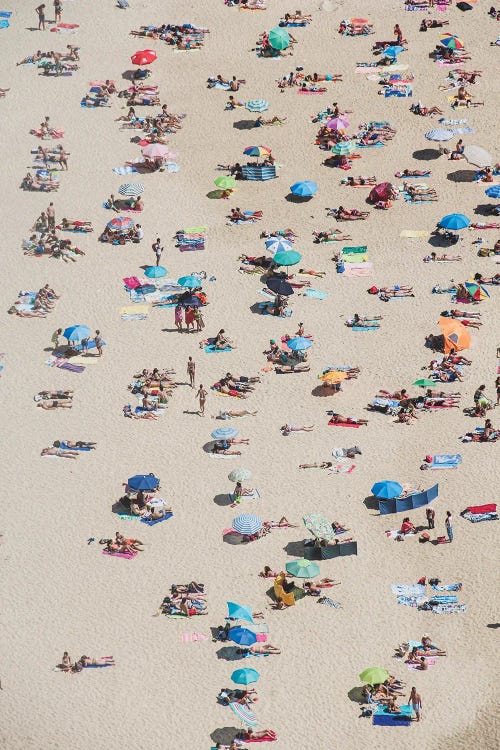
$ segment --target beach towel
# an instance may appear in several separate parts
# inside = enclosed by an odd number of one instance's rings
[[[218,353],[231,351],[233,349],[229,346],[228,346],[223,349],[216,349],[213,345],[209,344],[211,345],[205,345],[203,350],[207,353]]]
[[[50,29],[51,33],[52,32],[64,34],[72,34],[76,33],[79,26],[78,24],[70,24],[60,23]]]
[[[328,297],[328,293],[320,290],[308,288],[303,292],[303,296],[322,300],[327,298]]]
[[[128,559],[133,559],[136,557],[137,553],[133,554],[131,553],[111,552],[106,549],[103,549],[102,552],[105,555],[113,557],[118,557]]]
[[[260,493],[258,489],[254,488],[252,494],[247,494],[242,497],[242,501],[247,500],[257,499],[261,499],[261,497]],[[235,498],[234,494],[228,493],[228,497],[231,502],[233,503],[235,502]]]
[[[418,596],[402,595],[398,595],[396,604],[412,607],[414,608],[419,607],[428,602],[428,598],[425,596]]]
[[[138,171],[135,167],[131,166],[120,166],[119,167],[115,167],[112,171],[116,174],[121,176],[134,173]]]
[[[431,607],[438,604],[455,604],[459,601],[457,595],[433,595],[430,600]]]
[[[346,263],[344,270],[344,272],[340,275],[347,278],[356,277],[368,277],[372,275],[373,271],[373,264],[368,262],[363,264]]]
[[[485,521],[498,520],[498,513],[494,512],[472,513],[468,511],[465,511],[460,514],[466,519],[473,523],[476,523]]]
[[[354,331],[375,331],[380,329],[380,325],[376,325],[378,326],[353,326],[349,328]]]
[[[391,584],[391,590],[393,594],[411,596],[425,595],[425,586],[421,584]]]
[[[203,633],[191,632],[185,632],[180,634],[180,643],[202,642],[208,640],[208,635]]]
[[[107,663],[105,664],[88,664],[83,667],[85,669],[91,669],[100,668],[111,667],[115,665],[112,663]]]
[[[153,526],[166,520],[169,520],[172,516],[173,518],[173,513],[165,513],[162,517],[157,519],[141,518],[141,523],[143,523],[149,526]]]
[[[356,146],[358,148],[377,148],[384,147],[385,144],[380,142],[376,142],[378,143],[371,144],[369,145],[361,143],[357,143]]]
[[[329,426],[346,427],[358,428],[362,425],[356,423],[352,423],[334,422],[330,420],[328,423]]]
[[[441,454],[433,456],[432,462],[428,466],[429,469],[440,469],[457,468],[460,463],[462,462],[462,458],[460,454]]]
[[[439,585],[440,584],[431,584],[431,588],[435,591],[460,591],[462,587],[462,583],[460,581],[459,583]],[[435,599],[433,597],[433,602]]]
[[[128,306],[120,308],[120,315],[122,320],[132,321],[133,320],[144,320],[148,318],[148,307],[144,305],[136,305],[134,306]]]
[[[467,610],[467,605],[463,603],[462,604],[454,603],[447,604],[439,604],[432,607],[432,612],[438,614],[442,614],[465,613]]]

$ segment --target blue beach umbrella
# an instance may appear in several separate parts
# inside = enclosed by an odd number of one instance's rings
[[[496,199],[500,198],[500,185],[493,185],[486,189],[485,192],[486,195],[491,198]]]
[[[261,529],[263,522],[259,517],[252,514],[241,514],[232,520],[232,529],[238,533],[244,535],[250,535],[255,533]]]
[[[302,258],[301,254],[292,250],[280,252],[275,254],[274,259],[274,263],[279,266],[289,266],[298,264]]]
[[[376,483],[372,486],[371,491],[374,496],[378,498],[385,499],[391,499],[399,496],[403,489],[401,485],[397,482],[389,480],[385,480]]]
[[[265,245],[267,250],[274,255],[275,253],[279,252],[283,252],[292,249],[292,244],[290,241],[283,238],[270,238],[265,241]]]
[[[304,337],[297,337],[287,341],[286,343],[289,349],[293,351],[303,351],[311,347],[313,342],[309,339]]]
[[[257,682],[260,676],[260,674],[255,670],[251,668],[242,668],[234,671],[231,676],[232,681],[237,684],[248,685]]]
[[[269,102],[263,99],[253,99],[255,100],[250,100],[246,102],[246,110],[253,112],[263,112],[269,109]]]
[[[248,622],[253,623],[254,622],[251,610],[247,607],[233,602],[227,602],[228,612],[228,617],[236,619],[244,620]]]
[[[382,51],[383,56],[391,57],[395,58],[399,54],[404,51],[404,48],[400,46],[396,45],[393,45],[386,48]]]
[[[68,341],[80,341],[85,338],[89,336],[91,331],[87,326],[83,325],[76,325],[68,327],[64,330],[63,335]]]
[[[252,631],[246,628],[241,627],[237,626],[230,629],[228,635],[231,641],[240,645],[248,646],[256,643],[257,639],[256,634]]]
[[[222,440],[231,439],[235,437],[239,434],[237,429],[229,427],[223,427],[215,430],[211,433],[211,437],[215,440]]]
[[[291,194],[302,197],[308,197],[312,196],[317,192],[318,188],[317,184],[314,182],[305,180],[307,181],[299,181],[293,184],[290,188]]]
[[[187,275],[189,276],[180,277],[177,282],[179,286],[190,288],[195,288],[201,285],[201,280],[199,276],[193,275]]]
[[[440,227],[451,230],[459,230],[468,227],[471,223],[469,218],[462,214],[455,213],[444,216],[440,221],[439,224]]]
[[[149,491],[153,490],[157,488],[160,480],[152,474],[142,474],[138,475],[131,476],[127,481],[127,485],[133,490],[138,491],[142,490],[145,491]]]
[[[162,266],[149,266],[144,272],[146,277],[151,278],[160,278],[166,276],[168,270]]]

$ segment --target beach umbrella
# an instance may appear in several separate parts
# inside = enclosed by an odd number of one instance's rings
[[[80,341],[86,338],[90,335],[90,330],[87,326],[83,325],[76,325],[68,327],[64,331],[63,336],[69,341]]]
[[[440,45],[449,49],[458,50],[464,49],[464,43],[460,38],[455,35],[447,33],[440,36],[440,40],[439,41]]]
[[[107,223],[107,228],[112,229],[114,231],[119,231],[117,230],[125,231],[131,228],[135,224],[132,218],[125,216],[120,216],[114,218]]]
[[[372,202],[376,202],[380,200],[387,200],[390,196],[392,192],[393,188],[392,184],[388,182],[383,182],[373,187],[369,194],[369,198]]]
[[[400,46],[396,45],[392,45],[382,50],[382,54],[385,56],[395,58],[399,54],[404,51],[404,48]]]
[[[351,141],[347,141],[345,142],[340,142],[336,144],[331,148],[331,152],[335,155],[342,156],[350,154],[356,150],[356,145]]]
[[[347,374],[344,372],[331,370],[318,377],[324,382],[331,384],[335,384],[339,383],[343,381],[347,378]]]
[[[296,577],[303,578],[312,578],[319,574],[320,569],[317,563],[304,559],[299,559],[286,563],[285,567],[287,572]]]
[[[164,158],[169,154],[169,150],[167,146],[163,144],[157,143],[152,143],[145,146],[142,150],[142,154],[148,158]]]
[[[473,300],[478,301],[490,297],[489,293],[484,287],[479,284],[475,282],[465,282],[465,286],[469,294]]]
[[[239,645],[248,646],[254,644],[257,640],[256,634],[252,631],[247,628],[237,626],[230,629],[228,633],[228,636],[230,640]]]
[[[222,427],[218,428],[211,433],[211,437],[215,440],[228,440],[236,437],[239,433],[237,429],[229,427]]]
[[[269,32],[268,39],[270,44],[273,49],[278,50],[284,50],[290,46],[290,36],[286,28],[280,27],[275,27]]]
[[[500,185],[493,185],[486,189],[485,192],[486,195],[491,198],[496,199],[500,198]]]
[[[234,518],[231,525],[233,530],[242,535],[250,535],[255,533],[261,529],[263,522],[258,516],[251,514],[241,514]]]
[[[245,468],[241,467],[231,471],[228,476],[228,480],[235,482],[239,482],[245,481],[251,479],[252,475],[251,471]]]
[[[349,125],[348,120],[342,117],[336,117],[327,121],[326,126],[329,130],[336,131],[345,131]]]
[[[458,321],[451,318],[441,317],[438,323],[441,330],[444,336],[444,353],[447,354],[453,349],[458,352],[470,347],[471,337],[469,330]]]
[[[157,488],[160,480],[152,474],[141,474],[139,475],[135,475],[131,477],[127,480],[127,484],[130,489],[137,491],[151,491]]]
[[[288,240],[280,237],[278,238],[273,238],[267,239],[265,243],[266,249],[274,255],[275,253],[280,252],[286,251],[292,249],[292,243]]]
[[[293,351],[304,351],[312,346],[312,340],[301,336],[287,340],[286,343],[287,347]]]
[[[237,684],[248,685],[257,682],[260,676],[260,674],[255,670],[251,668],[242,668],[234,671],[231,676],[232,681]]]
[[[459,230],[465,228],[469,226],[471,222],[466,216],[462,214],[455,213],[444,216],[437,225],[445,229],[454,230]]]
[[[305,526],[316,538],[326,540],[334,540],[334,534],[331,523],[319,513],[313,512],[303,517],[303,522]]]
[[[141,66],[145,65],[149,65],[157,59],[157,55],[155,51],[148,49],[147,50],[137,51],[131,56],[131,61],[133,65]]]
[[[271,154],[271,148],[264,146],[249,146],[244,149],[243,154],[248,156],[259,157],[263,157]]]
[[[268,288],[276,294],[283,296],[290,296],[294,294],[294,291],[292,287],[286,279],[280,278],[270,278],[267,283]]]
[[[445,128],[439,128],[437,129],[433,129],[424,134],[427,140],[436,141],[440,142],[447,141],[451,139],[455,136],[455,131]]]
[[[389,480],[385,480],[376,483],[372,486],[371,491],[374,496],[381,499],[392,499],[398,497],[403,490],[403,487],[397,482]]]
[[[228,176],[222,176],[214,179],[214,184],[219,188],[223,190],[232,189],[236,188],[236,181],[234,177]]]
[[[314,182],[305,180],[307,181],[299,181],[290,186],[290,190],[292,194],[297,196],[304,197],[308,197],[312,196],[317,192],[318,188],[317,184]]]
[[[255,99],[247,101],[245,106],[248,111],[255,112],[263,112],[269,109],[269,102],[263,99]]]
[[[189,275],[179,278],[177,282],[179,286],[192,289],[201,286],[201,279],[199,276],[192,274],[194,275]]]
[[[144,272],[146,277],[151,278],[160,278],[166,276],[168,270],[162,266],[148,266]]]
[[[435,382],[429,379],[423,378],[424,379],[420,379],[413,382],[412,385],[422,387],[433,387],[435,384]]]
[[[251,610],[247,607],[237,604],[233,602],[227,602],[228,612],[228,617],[230,618],[248,621],[253,624],[254,621]]]
[[[359,679],[363,682],[371,684],[381,684],[387,680],[389,676],[388,672],[382,668],[372,667],[374,668],[368,668],[359,674]]]
[[[258,723],[257,719],[254,713],[250,709],[247,705],[233,701],[229,703],[229,706],[235,715],[245,724],[250,727],[257,727]]]
[[[141,183],[125,183],[120,186],[118,191],[120,195],[128,197],[141,195],[144,191],[144,185]]]
[[[479,146],[475,145],[469,145],[465,147],[463,152],[464,156],[468,162],[480,168],[491,166],[493,162],[493,157],[486,150]]]
[[[287,251],[279,252],[275,254],[274,259],[274,263],[279,266],[289,266],[298,264],[302,258],[301,254],[297,252],[292,250]]]

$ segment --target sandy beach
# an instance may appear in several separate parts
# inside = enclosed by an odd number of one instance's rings
[[[498,229],[463,229],[453,247],[432,247],[428,238],[442,217],[457,212],[474,222],[498,220],[481,212],[488,183],[470,181],[477,165],[448,159],[424,133],[440,126],[439,117],[416,116],[409,108],[419,100],[474,129],[443,144],[452,150],[458,138],[487,150],[498,163],[498,48],[492,45],[500,29],[481,0],[467,13],[455,7],[406,12],[402,2],[335,1],[330,11],[319,10],[320,0],[304,0],[298,4],[313,22],[294,29],[293,55],[264,60],[254,52],[259,34],[273,28],[297,3],[269,0],[265,11],[243,11],[220,0],[131,0],[123,11],[112,1],[64,0],[62,21],[79,26],[73,34],[37,30],[36,2],[10,2],[10,27],[1,29],[0,88],[10,88],[0,103],[2,119],[2,308],[0,385],[3,501],[0,525],[0,746],[9,750],[108,748],[213,748],[215,730],[242,725],[215,697],[237,667],[258,669],[257,727],[276,731],[278,749],[392,747],[439,750],[495,747],[498,740],[495,653],[498,635],[497,523],[470,523],[459,515],[466,507],[498,502],[498,443],[460,442],[460,437],[486,420],[465,414],[480,383],[496,402],[499,290],[495,285],[481,304],[460,305],[431,289],[498,273],[498,256],[478,257],[478,236],[489,249],[498,241]],[[131,55],[146,48],[157,52],[149,78],[169,112],[185,114],[181,129],[165,138],[180,170],[118,176],[112,170],[142,153],[116,119],[127,112],[126,100],[112,95],[109,107],[81,108],[90,81],[112,79],[120,91],[130,85]],[[427,334],[439,334],[440,311],[457,307],[481,314],[481,328],[472,331],[462,382],[435,384],[441,390],[461,394],[459,408],[431,409],[409,424],[367,408],[380,390],[422,392],[413,382],[428,377],[432,351],[424,346]],[[258,577],[265,564],[278,571],[303,554],[304,516],[314,511],[346,525],[358,546],[357,555],[319,562],[320,575],[342,583],[324,592],[342,605],[332,609],[307,596],[285,610],[276,610],[268,593],[274,581]],[[122,281],[156,262],[151,245],[159,236],[164,247],[161,262],[173,279],[204,270],[204,332],[178,334],[172,308],[150,307],[147,320],[121,320],[120,308],[132,304]],[[299,268],[326,272],[324,278],[300,277],[328,296],[310,299],[298,287],[289,299],[290,318],[257,314],[265,283],[259,275],[239,274],[239,255],[259,256],[267,252],[261,233],[289,228],[297,234],[293,247],[303,256]],[[424,490],[439,482],[433,541],[444,535],[446,511],[453,513],[453,544],[419,543],[418,535],[396,542],[384,533],[399,527],[406,513],[380,515],[372,503],[371,485],[387,479]],[[368,121],[388,121],[397,133],[383,148],[361,149],[349,172],[322,165],[329,154],[314,143],[320,125],[310,119],[334,102],[349,115],[349,133]],[[360,672],[378,666],[405,682],[403,704],[414,685],[422,698],[422,720],[402,729],[373,726],[371,717],[360,718]],[[211,629],[223,624],[229,600],[262,612],[279,655],[243,660],[227,658],[227,644],[212,642]],[[22,254],[22,241],[52,200],[58,223],[62,217],[93,222],[94,233],[65,235],[86,253],[74,262]],[[378,83],[355,71],[357,62],[374,62],[373,42],[391,39],[397,22],[408,47],[398,58],[413,75],[413,98],[380,97]],[[129,476],[152,473],[161,479],[161,494],[173,509],[173,518],[155,526],[124,520],[112,511]],[[472,57],[462,68],[483,73],[469,90],[484,106],[452,110],[443,86],[448,71],[430,57],[442,33],[457,34]],[[341,186],[340,179],[364,174],[400,187],[397,171],[429,168],[433,174],[420,180],[436,191],[439,200],[413,205],[400,196],[387,211],[367,204],[368,189]],[[128,387],[137,372],[170,367],[179,384],[159,420],[124,419],[123,406],[135,402]],[[144,211],[132,216],[145,232],[142,241],[121,246],[98,241],[113,213],[101,205],[127,181],[144,184]],[[391,584],[416,584],[423,576],[462,585],[458,600],[467,604],[467,612],[440,615],[397,604]],[[54,330],[78,324],[102,331],[104,356],[79,357],[86,369],[80,373],[47,366]],[[209,198],[221,165],[245,163],[244,148],[265,144],[276,160],[278,178],[263,182],[239,181],[228,201]],[[25,173],[33,173],[30,149],[60,143],[69,154],[67,171],[59,171],[60,189],[50,194],[19,189]],[[295,335],[301,321],[314,341],[307,353],[308,372],[277,375],[263,353],[272,339]],[[174,583],[204,582],[208,615],[179,619],[153,616]],[[162,22],[208,27],[202,49],[179,51],[161,41],[130,36],[130,30]],[[207,78],[219,75],[246,80],[234,98],[268,100],[263,117],[287,117],[283,125],[248,129],[238,123],[258,117],[244,108],[225,110],[229,92],[207,87]],[[246,544],[225,544],[222,533],[241,512],[269,520],[285,516],[293,525]],[[38,49],[63,51],[68,43],[79,46],[78,69],[71,76],[45,77],[36,66],[15,64]],[[448,653],[424,675],[393,656],[398,644],[421,639],[425,632]],[[60,297],[45,318],[26,319],[6,313],[22,290],[37,290],[48,283]],[[324,95],[299,95],[297,87],[280,90],[276,81],[301,66],[305,72],[342,73],[343,82],[327,82]],[[344,246],[365,246],[374,269],[369,277],[344,278],[331,259]],[[214,457],[205,449],[213,429],[229,426],[251,441],[238,457]],[[235,487],[226,475],[238,466],[248,468],[261,497],[230,508],[225,497]],[[210,387],[227,372],[261,377],[246,400],[220,396]],[[145,548],[133,559],[108,559],[98,542],[118,532],[140,538]],[[65,674],[52,671],[66,649],[72,657],[114,655],[115,667]],[[332,461],[332,449],[357,445],[351,473],[298,469],[301,463]],[[325,396],[318,376],[329,366],[359,367],[358,378],[344,381],[340,393]],[[75,460],[39,456],[54,440],[91,441],[98,445]],[[44,411],[32,399],[39,391],[74,389],[73,408]],[[206,249],[180,253],[173,237],[181,228],[206,226]],[[352,38],[337,33],[341,19],[368,17],[375,33]],[[460,453],[463,461],[453,470],[421,471],[425,456]],[[413,286],[414,297],[384,302],[366,292],[371,287]],[[198,343],[224,329],[237,348],[209,355]],[[353,314],[383,316],[380,330],[355,332],[344,324]],[[189,355],[208,394],[203,418],[186,370]],[[289,186],[300,180],[313,180],[319,189],[308,202],[291,202]],[[366,221],[336,222],[325,209],[341,206],[371,212]],[[66,133],[61,141],[41,141],[29,133],[45,119]],[[314,244],[312,233],[336,227],[352,237],[352,241]],[[235,207],[264,213],[257,223],[230,225],[227,214]],[[328,410],[369,422],[358,429],[328,426]],[[422,262],[432,250],[462,255],[457,263]],[[218,420],[219,410],[257,410],[256,416]],[[314,431],[281,435],[283,424],[314,425]],[[407,512],[416,527],[426,527],[425,507]],[[425,18],[450,21],[448,26],[418,32]],[[417,239],[400,237],[404,229],[429,233]],[[186,632],[206,635],[200,642],[185,642]],[[498,411],[485,414],[498,429]],[[55,17],[49,0],[45,16]]]

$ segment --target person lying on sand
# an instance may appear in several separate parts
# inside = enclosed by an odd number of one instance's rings
[[[342,205],[337,209],[331,209],[327,208],[328,215],[335,216],[338,221],[343,220],[364,220],[368,217],[370,212],[366,211],[360,211],[357,209],[345,209]]]
[[[368,420],[364,419],[354,419],[349,417],[345,417],[337,413],[332,413],[329,421],[333,424],[355,424],[362,425],[366,426],[368,424]]]
[[[41,452],[40,456],[54,456],[73,459],[77,459],[79,455],[79,451],[65,450],[53,446],[49,448],[44,448]]]
[[[462,256],[455,256],[444,254],[437,256],[436,252],[431,252],[431,254],[424,256],[423,261],[426,262],[445,262],[462,261]]]
[[[285,424],[280,427],[280,432],[281,430],[282,435],[286,436],[293,432],[309,432],[314,429],[314,425],[310,426],[298,426],[289,424]]]
[[[402,285],[395,285],[392,287],[386,287],[378,288],[374,286],[367,290],[368,293],[372,295],[378,294],[381,299],[387,299],[395,297],[414,297],[413,287]]]
[[[316,243],[335,241],[348,241],[352,240],[352,236],[343,234],[341,230],[335,229],[330,229],[323,231],[317,232],[313,232],[314,240],[315,244]]]

